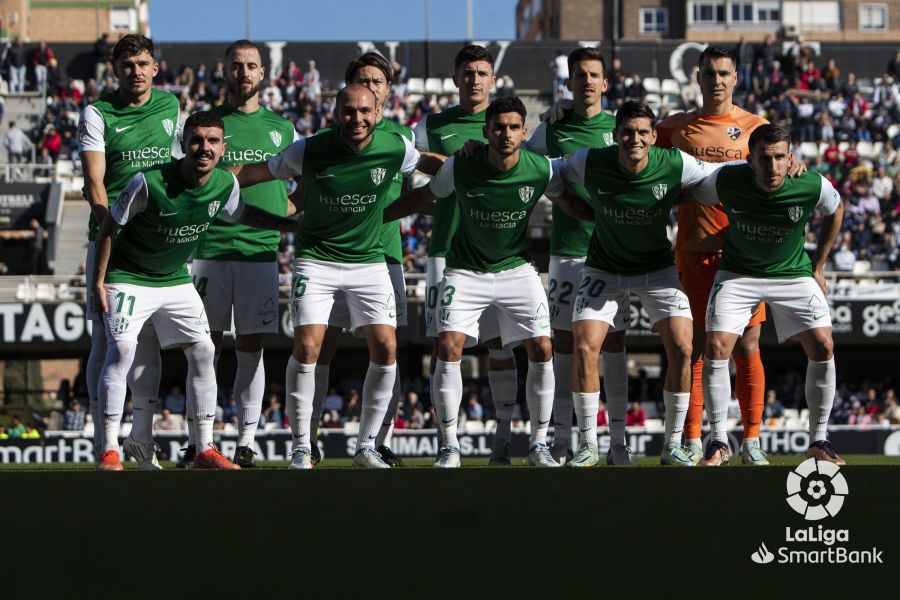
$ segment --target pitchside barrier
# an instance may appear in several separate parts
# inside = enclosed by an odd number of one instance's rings
[[[77,463],[94,461],[92,438],[82,433],[66,432],[47,432],[42,439],[0,440],[0,463]],[[900,456],[900,426],[881,427],[833,426],[829,430],[829,438],[841,455],[862,454]],[[435,430],[399,430],[394,432],[391,445],[396,454],[405,458],[424,458],[436,456],[438,448]],[[803,454],[809,446],[809,432],[799,429],[762,429],[760,436],[761,448],[770,455]],[[270,430],[257,434],[256,451],[258,460],[273,461],[288,460],[291,448],[290,430]],[[356,450],[356,434],[339,430],[321,429],[319,433],[319,446],[325,458],[351,458]],[[662,451],[663,432],[634,427],[628,429],[628,444],[636,455],[657,455]],[[461,454],[465,457],[485,457],[490,455],[493,433],[463,434],[459,436]],[[186,433],[161,432],[155,435],[161,460],[178,460],[180,449],[187,445]],[[523,457],[527,455],[529,438],[526,430],[515,430],[512,435],[512,454]],[[237,442],[237,435],[220,435],[215,439],[226,456],[233,455]],[[739,453],[742,433],[739,429],[728,434],[732,454]],[[609,434],[603,431],[598,437],[600,452],[604,456],[609,447]],[[573,447],[577,447],[577,438],[573,434]]]

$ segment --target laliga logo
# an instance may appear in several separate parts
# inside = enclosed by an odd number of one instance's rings
[[[837,514],[843,506],[845,496],[850,492],[845,478],[839,472],[839,466],[835,464],[810,458],[798,465],[796,469],[788,474],[786,486],[788,495],[787,502],[796,512],[804,516],[807,521],[817,521]]]

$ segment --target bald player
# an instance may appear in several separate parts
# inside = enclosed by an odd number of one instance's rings
[[[767,121],[734,105],[732,93],[737,81],[737,59],[729,49],[709,45],[700,55],[698,76],[703,99],[703,109],[671,115],[657,126],[657,146],[677,148],[707,162],[724,162],[747,159],[748,141],[752,132]],[[723,239],[728,226],[728,220],[721,204],[708,206],[697,203],[688,203],[678,207],[678,231],[676,241],[676,266],[680,274],[682,286],[690,301],[694,329],[692,361],[692,381],[690,405],[685,425],[686,451],[695,463],[702,458],[701,428],[703,405],[702,376],[703,362],[702,353],[705,343],[705,312],[712,284],[722,257]],[[765,376],[759,350],[760,325],[765,319],[765,305],[760,303],[734,348],[734,358],[737,365],[736,389],[741,411],[744,433],[741,455],[743,464],[767,465],[768,461],[759,444],[759,430],[764,406]]]

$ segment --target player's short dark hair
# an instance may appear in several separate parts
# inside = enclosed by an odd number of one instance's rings
[[[241,49],[254,49],[262,58],[262,53],[257,45],[251,41],[246,39],[241,39],[234,42],[227,47],[223,55],[227,58],[235,51]]]
[[[224,132],[225,127],[222,118],[212,111],[198,111],[191,114],[184,123],[184,132],[191,128],[204,127],[216,127],[220,129]]]
[[[390,84],[393,80],[393,68],[386,58],[378,52],[370,51],[360,56],[349,63],[346,67],[344,77],[345,83],[351,83],[357,72],[364,67],[374,67],[380,70],[385,76],[387,83]]]
[[[349,84],[340,90],[337,94],[335,102],[335,113],[338,114],[345,101],[348,90],[352,87],[358,87],[363,89],[371,93],[377,104],[377,98],[374,93],[368,87],[358,84],[349,83]]]
[[[782,142],[786,142],[789,149],[791,144],[791,137],[790,133],[787,129],[771,124],[766,124],[758,127],[751,133],[748,144],[751,155],[762,146],[770,145]]]
[[[152,58],[156,60],[154,52],[154,45],[151,39],[141,34],[136,33],[123,36],[115,45],[112,51],[112,58],[114,65],[120,58],[129,58],[140,54],[145,51],[149,53]]]
[[[615,125],[617,130],[625,121],[640,118],[645,118],[650,119],[651,127],[655,128],[656,116],[654,112],[647,106],[636,101],[626,101],[618,110],[615,118],[616,120]]]
[[[456,55],[454,62],[454,73],[456,73],[462,65],[469,62],[484,61],[491,65],[492,69],[494,65],[494,58],[490,51],[485,47],[478,45],[470,44],[461,49]]]
[[[570,75],[574,72],[574,68],[576,63],[587,60],[598,61],[601,63],[604,77],[606,77],[606,64],[602,53],[597,47],[579,47],[579,48],[570,53],[567,60]]]
[[[736,70],[739,61],[735,53],[729,48],[723,46],[709,45],[702,51],[698,60],[698,66],[702,67],[704,59],[708,58],[712,61],[725,58],[726,59],[730,59]]]
[[[489,105],[485,114],[485,123],[487,124],[494,118],[500,114],[513,112],[517,113],[522,117],[523,123],[526,119],[527,113],[525,106],[519,98],[514,97],[503,97],[494,99]]]

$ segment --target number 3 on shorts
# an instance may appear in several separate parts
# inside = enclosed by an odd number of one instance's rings
[[[444,289],[444,297],[441,302],[441,306],[447,306],[451,304],[456,290],[455,286],[449,285]]]

